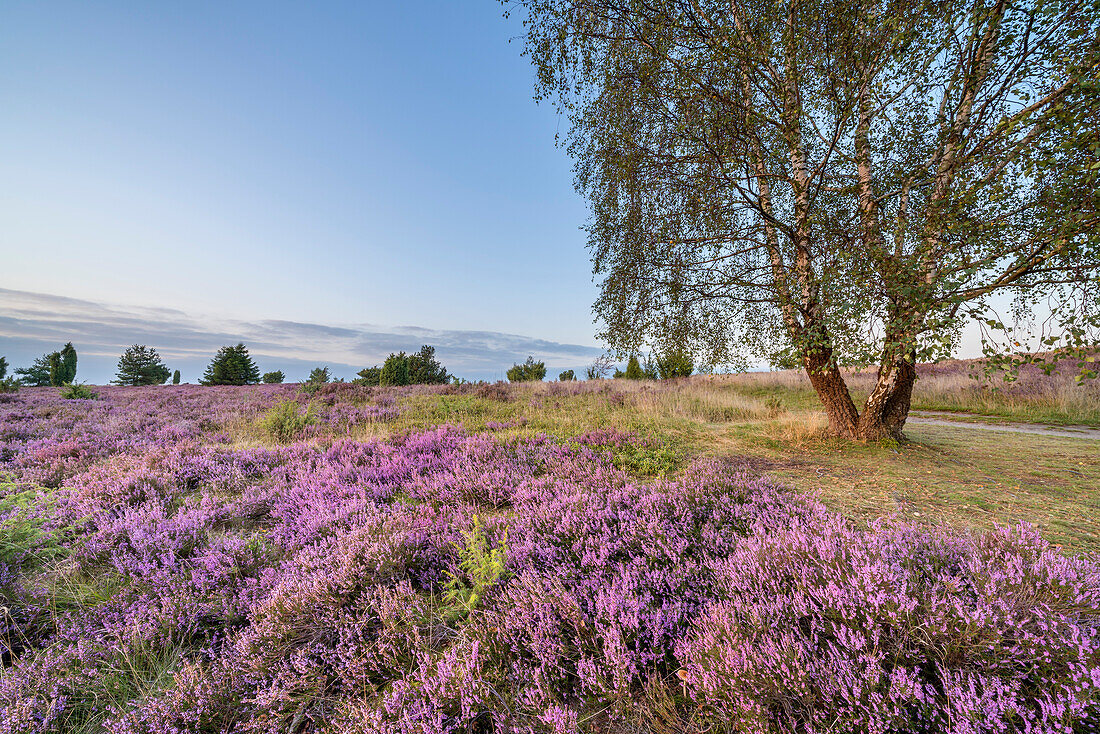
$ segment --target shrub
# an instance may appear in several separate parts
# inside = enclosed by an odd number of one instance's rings
[[[559,381],[575,381],[576,379],[574,371],[571,369],[560,372],[558,377]]]
[[[536,362],[532,356],[529,356],[524,364],[515,364],[507,372],[508,381],[515,382],[541,381],[545,378],[546,372],[546,367],[544,362],[540,361]]]
[[[155,349],[142,345],[133,345],[126,350],[118,360],[116,377],[113,384],[132,386],[159,385],[166,382],[171,373]]]
[[[181,373],[178,369],[174,371],[172,378],[172,385],[179,385],[181,381]]]
[[[264,374],[261,381],[266,384],[282,384],[285,380],[285,374],[281,371],[272,371]]]
[[[494,383],[484,383],[477,385],[474,391],[475,397],[501,402],[506,402],[512,397],[506,382],[496,382]]]
[[[9,365],[5,357],[0,356],[0,380],[3,380],[6,376]]]
[[[452,618],[464,618],[476,609],[480,600],[488,588],[497,583],[505,575],[505,558],[507,551],[507,534],[506,529],[496,548],[490,546],[478,516],[474,514],[472,529],[463,533],[463,544],[453,543],[458,553],[459,567],[465,578],[452,573],[445,585],[443,600],[450,609]]]
[[[641,445],[629,441],[616,446],[611,451],[612,463],[621,470],[644,476],[667,476],[675,471],[681,459],[680,453],[670,447]]]
[[[223,346],[214,357],[200,381],[201,385],[245,385],[258,384],[260,380],[260,373],[244,344],[239,342],[237,346]]]
[[[69,399],[93,400],[98,398],[98,394],[93,391],[87,385],[79,383],[76,383],[63,386],[60,394],[62,398]]]
[[[604,379],[611,373],[612,367],[610,359],[605,353],[596,358],[591,365],[588,366],[585,371],[585,376],[586,380]]]
[[[715,598],[677,651],[683,665],[679,677],[708,720],[725,723],[731,731],[805,732],[810,731],[1001,731],[1070,732],[1100,713],[1096,682],[1084,684],[1075,671],[1087,669],[1099,674],[1100,644],[1094,618],[1100,597],[1089,561],[1055,556],[1032,529],[996,529],[979,538],[952,537],[940,530],[880,526],[867,533],[834,516],[751,537],[715,566]]]
[[[55,524],[52,517],[55,501],[49,490],[0,480],[0,572],[3,566],[11,567],[26,563],[29,559],[48,560],[65,554],[66,550],[61,543],[62,528],[51,529]]]
[[[293,400],[286,400],[280,402],[260,419],[260,424],[267,434],[271,436],[278,443],[288,443],[297,438],[306,427],[317,422],[314,406],[312,401],[302,413],[299,403]]]

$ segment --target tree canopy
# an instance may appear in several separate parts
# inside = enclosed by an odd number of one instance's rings
[[[622,355],[678,341],[710,363],[793,358],[807,371],[837,434],[866,438],[902,436],[917,363],[950,355],[968,318],[1001,327],[990,311],[998,298],[1013,301],[1017,322],[1053,303],[1068,344],[1083,345],[1096,325],[1100,266],[1100,136],[1099,7],[1094,0],[1044,0],[1021,4],[983,0],[668,0],[516,0],[525,11],[526,50],[538,73],[537,97],[552,98],[571,120],[567,144],[576,161],[576,182],[591,205],[590,248],[602,291],[595,306],[605,340]],[[840,367],[877,365],[879,379],[861,409],[856,409]]]
[[[114,384],[131,386],[160,385],[165,383],[172,374],[162,359],[156,349],[142,345],[133,345],[125,350],[118,361]]]
[[[260,380],[260,372],[243,343],[239,343],[235,346],[225,346],[221,348],[212,360],[200,381],[201,385],[245,385],[258,384]]]

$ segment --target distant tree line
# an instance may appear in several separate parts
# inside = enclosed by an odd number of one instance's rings
[[[392,352],[382,364],[360,370],[352,383],[369,386],[392,386],[457,383],[466,382],[450,374],[437,358],[433,346],[423,345],[418,352]],[[9,363],[5,357],[0,357],[0,392],[11,392],[22,386],[66,386],[74,384],[77,371],[77,351],[70,341],[57,351],[42,355],[29,366],[16,369],[13,376],[8,377]],[[222,346],[211,360],[199,381],[201,385],[234,385],[279,384],[286,382],[286,374],[280,370],[262,373],[244,343]],[[650,354],[643,363],[636,354],[629,359],[625,370],[613,369],[610,360],[603,355],[584,371],[586,379],[599,379],[610,376],[623,379],[665,379],[688,376],[695,370],[691,355],[681,350]],[[119,358],[112,384],[123,386],[145,386],[182,383],[180,370],[171,370],[156,349],[146,345],[136,344],[127,348]],[[510,382],[543,381],[548,371],[545,362],[529,356],[525,362],[514,365],[506,371]],[[320,366],[311,370],[303,385],[311,389],[330,382],[342,382],[343,378],[333,378],[328,366]],[[559,381],[574,381],[578,377],[572,368],[558,373]]]

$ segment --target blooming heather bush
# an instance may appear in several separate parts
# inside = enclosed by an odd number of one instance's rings
[[[988,731],[1087,732],[1086,722],[1100,722],[1100,636],[1096,625],[1100,601],[1100,574],[1095,560],[1072,559],[1053,553],[1032,529],[999,530],[975,539],[903,527],[860,533],[832,516],[746,539],[729,557],[715,563],[715,597],[693,631],[677,645],[687,689],[709,718],[726,721],[738,731]]]
[[[1025,527],[968,537],[901,524],[856,528],[818,505],[732,464],[688,461],[638,437],[605,428],[562,441],[545,436],[471,435],[451,425],[366,443],[347,438],[348,427],[398,409],[391,397],[348,384],[321,395],[318,422],[272,448],[231,448],[221,426],[254,423],[293,393],[273,386],[105,388],[101,399],[81,406],[36,391],[0,408],[0,470],[12,473],[0,485],[0,733],[106,731],[133,734],[232,732],[822,732],[1087,732],[1100,718],[1100,560],[1061,556]]]

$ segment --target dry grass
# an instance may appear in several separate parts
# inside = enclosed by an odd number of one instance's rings
[[[1068,361],[1059,364],[1057,372],[1049,376],[1033,366],[1022,369],[1017,379],[1007,382],[1001,378],[985,379],[977,360],[950,360],[941,363],[919,366],[913,398],[913,409],[974,413],[1002,419],[1058,425],[1074,424],[1100,426],[1100,380],[1077,381],[1075,363]],[[759,395],[770,392],[782,397],[792,404],[807,407],[817,401],[805,372],[790,370],[781,372],[749,373],[708,378],[714,383],[728,385],[746,395]],[[876,377],[874,371],[846,371],[845,378],[858,404],[870,392]]]
[[[818,493],[826,504],[860,521],[897,514],[912,520],[979,529],[1025,521],[1036,523],[1050,540],[1074,551],[1100,550],[1100,442],[1077,438],[1020,435],[955,427],[911,424],[907,429],[910,444],[855,444],[829,437],[819,403],[802,374],[785,372],[692,378],[661,383],[617,380],[509,385],[489,390],[472,386],[377,389],[337,386],[330,398],[364,404],[395,402],[401,414],[390,422],[362,423],[338,434],[364,440],[449,424],[463,424],[469,431],[492,431],[504,438],[544,433],[564,438],[606,427],[642,435],[687,457],[702,455],[743,461],[801,489]],[[968,392],[979,388],[956,369],[924,374],[918,384],[917,406],[943,405],[949,398],[970,411],[979,406]],[[1100,413],[1100,398],[1089,385],[1073,405],[1073,412],[1057,413],[1058,402],[1044,398],[1044,415],[1060,423],[1082,422],[1080,416]],[[254,421],[225,427],[241,446],[269,445],[271,441]],[[989,416],[1011,413],[1023,398],[999,390],[987,394]],[[1055,377],[1047,387],[1029,386],[1032,393],[1056,394],[1069,388]],[[871,376],[856,376],[857,387]]]

